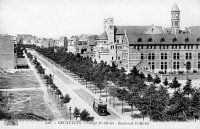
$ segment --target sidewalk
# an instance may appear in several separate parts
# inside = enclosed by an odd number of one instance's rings
[[[63,118],[61,113],[60,112],[57,108],[56,104],[50,99],[48,98],[50,98],[48,94],[46,86],[44,84],[36,71],[36,70],[27,57],[27,56],[28,55],[24,54],[28,64],[31,70],[33,70],[35,76],[39,83],[44,94],[44,99],[49,108],[52,112],[56,120],[64,120],[64,118]]]

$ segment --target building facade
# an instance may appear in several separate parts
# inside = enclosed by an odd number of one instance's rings
[[[12,40],[12,36],[8,35],[1,35],[0,38],[0,68],[5,69],[14,69],[14,41]]]
[[[181,72],[185,71],[189,72],[194,71],[200,71],[200,27],[196,26],[188,27],[188,29],[183,31],[180,30],[180,10],[176,4],[172,7],[171,14],[171,19],[172,27],[164,29],[160,26],[150,25],[152,26],[115,26],[112,18],[105,19],[104,26],[104,31],[97,41],[97,47],[96,60],[99,61],[104,60],[109,64],[116,63],[120,67],[124,67],[128,72],[135,66],[139,69],[154,72],[170,73],[171,72]]]

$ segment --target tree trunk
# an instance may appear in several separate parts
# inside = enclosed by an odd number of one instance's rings
[[[111,94],[110,96],[110,105],[111,103]]]
[[[115,98],[113,94],[113,108],[114,106],[114,102]]]
[[[87,87],[87,80],[86,82],[86,89]]]
[[[132,110],[131,113],[132,121],[133,119],[133,105],[131,105]]]
[[[101,87],[100,89],[100,100],[101,98]]]
[[[107,101],[107,85],[106,87],[106,103]]]
[[[96,93],[96,84],[95,86],[95,95]]]
[[[122,114],[123,112],[123,99],[122,101]]]

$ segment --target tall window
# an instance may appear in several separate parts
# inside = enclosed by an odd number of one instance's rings
[[[189,59],[192,59],[192,53],[189,53]]]
[[[173,59],[176,59],[176,53],[173,53]]]
[[[175,69],[179,70],[180,66],[180,63],[178,62],[173,62],[173,69]]]
[[[155,55],[156,54],[152,53],[152,60],[155,60]]]
[[[165,62],[165,69],[167,69],[167,62]]]
[[[186,53],[186,59],[192,59],[192,53]]]
[[[163,53],[161,53],[161,60],[165,58],[163,58]]]
[[[155,68],[154,62],[152,62],[152,70],[156,69]]]
[[[165,53],[165,59],[167,59],[167,53]]]
[[[155,54],[153,53],[148,53],[148,60],[155,60]]]
[[[177,59],[180,59],[180,55],[181,54],[177,53]]]
[[[173,59],[179,59],[180,58],[180,54],[178,53],[173,53]]]
[[[198,59],[200,59],[200,53],[198,53]]]
[[[144,56],[142,52],[141,54],[141,60],[145,59],[144,58]]]
[[[200,62],[198,62],[198,69],[200,69]]]
[[[173,62],[173,69],[176,69],[176,62]]]
[[[151,60],[151,53],[149,53],[148,56],[148,60]]]
[[[178,21],[175,21],[175,26],[178,26]]]
[[[166,71],[167,67],[167,62],[161,62],[161,70],[164,70],[165,69]]]
[[[164,62],[161,62],[161,70],[165,69],[164,68],[164,65],[163,64]]]

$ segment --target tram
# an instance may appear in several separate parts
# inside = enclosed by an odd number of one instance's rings
[[[107,104],[105,103],[101,100],[94,99],[93,102],[93,108],[95,112],[101,116],[105,116],[108,115],[107,108]]]

